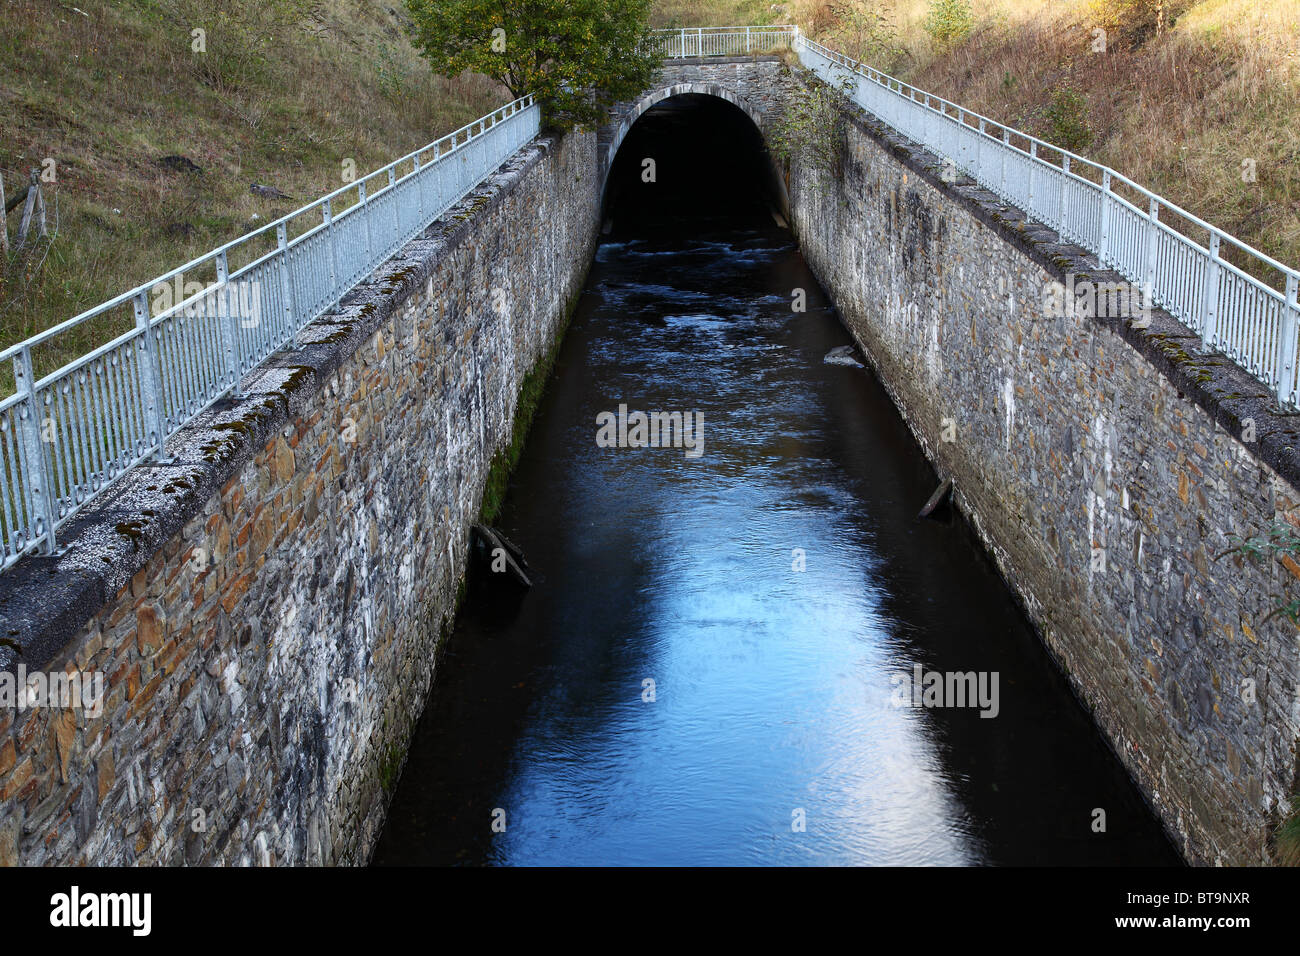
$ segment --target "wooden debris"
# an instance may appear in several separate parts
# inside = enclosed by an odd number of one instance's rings
[[[947,497],[953,486],[953,482],[950,477],[942,482],[930,497],[917,516],[919,520],[929,517],[943,502]]]

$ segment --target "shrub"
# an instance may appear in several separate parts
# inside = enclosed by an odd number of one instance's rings
[[[834,87],[821,83],[799,90],[790,97],[782,113],[774,125],[772,135],[772,151],[785,164],[797,157],[820,174],[836,176],[840,173],[847,111],[850,103],[848,96],[852,81],[846,77],[840,86]]]
[[[827,6],[828,23],[824,27],[825,34],[841,52],[857,60],[866,62],[891,73],[906,54],[888,10],[881,0],[837,0]]]
[[[1174,20],[1189,4],[1188,0],[1092,0],[1089,6],[1089,13],[1096,25],[1104,29],[1110,38],[1122,38],[1134,45],[1139,45],[1151,36],[1160,34],[1172,26]]]
[[[967,0],[931,0],[923,26],[937,48],[942,51],[948,51],[965,39],[974,29],[974,18],[972,10]]]
[[[1046,137],[1052,143],[1077,153],[1090,145],[1093,139],[1093,133],[1088,121],[1088,103],[1084,96],[1077,91],[1068,87],[1055,90],[1046,111],[1047,130]]]

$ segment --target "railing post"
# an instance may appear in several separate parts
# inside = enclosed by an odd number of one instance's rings
[[[235,305],[242,303],[243,296],[230,296],[228,261],[226,251],[221,251],[215,261],[217,280],[217,314],[220,338],[226,357],[226,387],[233,389],[234,396],[239,397],[238,386],[240,379],[237,354],[237,343],[239,335],[236,324],[241,320],[235,313]],[[223,301],[225,307],[223,316]]]
[[[330,301],[334,299],[338,291],[338,263],[337,244],[334,229],[331,200],[327,198],[323,201],[322,206],[323,221],[327,231],[327,239],[330,251]]]
[[[703,37],[702,28],[697,28],[696,37],[696,56],[703,58],[703,42],[702,44]]]
[[[1010,150],[1010,133],[1009,128],[1003,126],[1003,149],[1001,153],[1001,192],[1002,198],[1006,199],[1008,194],[1007,189],[1007,160]]]
[[[1201,312],[1200,319],[1203,351],[1211,351],[1216,347],[1217,335],[1217,303],[1220,273],[1220,265],[1219,256],[1220,240],[1217,232],[1212,232],[1209,241],[1209,256],[1206,266],[1206,271],[1202,289]]]
[[[297,307],[296,294],[290,267],[286,223],[277,224],[277,245],[285,313],[290,338],[295,340],[300,326],[299,312]]]
[[[396,202],[395,186],[396,178],[394,169],[391,166],[388,170],[388,183],[391,191],[389,199],[394,211],[394,236],[393,243],[390,249],[400,244],[402,238],[401,217],[401,212],[400,203]]]
[[[1111,173],[1108,169],[1103,173],[1100,218],[1100,233],[1098,255],[1099,266],[1106,267],[1110,250],[1109,243],[1110,217]]]
[[[1037,142],[1031,139],[1030,148],[1029,177],[1028,182],[1028,203],[1030,208],[1028,211],[1032,215],[1036,213],[1034,201],[1034,190],[1037,164]]]
[[[435,199],[433,209],[435,215],[441,215],[446,207],[446,163],[441,160],[441,147],[436,147],[432,166],[434,181]]]
[[[1281,337],[1278,350],[1276,395],[1279,405],[1291,405],[1290,397],[1295,383],[1295,371],[1297,352],[1297,335],[1300,331],[1300,304],[1297,300],[1300,281],[1295,273],[1287,275],[1285,300],[1281,324]]]
[[[133,300],[136,327],[142,330],[141,339],[144,357],[144,366],[141,371],[142,401],[145,406],[145,413],[157,433],[157,446],[154,450],[159,457],[163,457],[164,446],[167,435],[167,429],[163,398],[160,349],[151,320],[149,303],[146,294],[142,291]]]
[[[367,200],[364,178],[358,181],[358,203],[361,207],[361,215],[365,221],[366,241],[366,260],[368,269],[373,266],[374,254],[371,217],[373,209]]]
[[[22,450],[27,467],[20,483],[25,486],[24,505],[28,512],[30,530],[39,540],[41,554],[53,554],[57,547],[55,535],[56,509],[50,464],[41,434],[43,425],[35,386],[36,382],[30,347],[24,347],[14,359],[14,369],[16,392],[24,397],[25,416],[20,413]]]
[[[1159,203],[1154,197],[1150,199],[1147,233],[1147,243],[1143,294],[1147,297],[1148,303],[1152,305],[1154,285],[1157,268],[1159,233]]]
[[[1068,224],[1069,204],[1070,168],[1070,156],[1063,154],[1062,159],[1062,170],[1060,204],[1060,219],[1057,232],[1064,239],[1069,238]]]
[[[968,146],[968,133],[965,122],[964,113],[964,109],[958,107],[957,119],[956,144],[960,154],[961,161],[960,165],[963,171],[968,171],[968,162],[967,158]]]
[[[413,155],[413,177],[417,185],[417,189],[419,220],[422,225],[425,223],[424,210],[426,205],[424,196],[425,182],[426,178],[422,173],[423,171],[420,162],[419,152]]]

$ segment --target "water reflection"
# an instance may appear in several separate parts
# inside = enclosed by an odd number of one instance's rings
[[[747,228],[682,240],[635,239],[603,244],[499,524],[527,553],[537,585],[515,608],[484,595],[470,601],[459,619],[376,855],[377,863],[626,864],[1176,863],[1175,855],[962,523],[913,520],[936,480],[871,372],[821,362],[830,349],[850,342],[787,233]],[[679,448],[600,448],[594,440],[597,414],[629,409],[702,412],[706,451],[693,460]],[[925,669],[999,673],[1000,713],[983,720],[976,709],[913,709],[894,706],[892,676]],[[1092,833],[1092,809],[1106,809],[1107,833]],[[794,288],[807,292],[807,312],[791,311]],[[505,811],[505,832],[491,831],[497,808]]]

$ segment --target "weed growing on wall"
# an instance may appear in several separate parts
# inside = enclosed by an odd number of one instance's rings
[[[1287,866],[1300,866],[1300,794],[1292,797],[1289,814],[1278,827],[1276,834],[1277,863]]]
[[[1289,561],[1294,563],[1294,556],[1300,553],[1300,532],[1286,522],[1275,522],[1266,534],[1243,538],[1236,536],[1229,537],[1230,547],[1216,556],[1216,560],[1232,554],[1256,562],[1275,559],[1285,564]],[[1279,615],[1284,616],[1294,624],[1300,627],[1300,598],[1289,598],[1285,595],[1274,597],[1274,610],[1263,619],[1262,624]]]
[[[774,124],[771,138],[774,155],[787,167],[796,158],[816,171],[825,188],[832,188],[841,171],[841,159],[844,148],[847,111],[851,104],[852,80],[845,76],[837,86],[818,83],[797,90],[790,95],[783,111]]]

